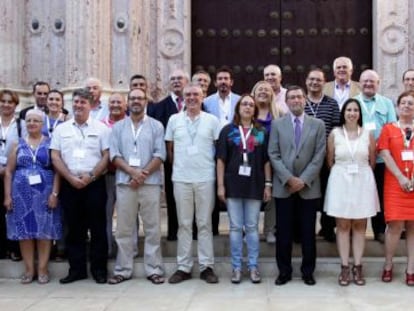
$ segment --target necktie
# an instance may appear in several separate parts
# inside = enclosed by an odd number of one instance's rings
[[[296,149],[298,149],[299,144],[301,136],[301,127],[299,118],[295,118],[294,120],[295,124],[295,141]]]
[[[183,101],[182,97],[177,97],[177,108],[179,112],[182,110],[183,106]]]

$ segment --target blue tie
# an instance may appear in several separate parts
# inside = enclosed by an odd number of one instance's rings
[[[299,144],[301,136],[301,127],[299,118],[296,117],[294,120],[295,124],[295,141],[296,149],[298,149]]]

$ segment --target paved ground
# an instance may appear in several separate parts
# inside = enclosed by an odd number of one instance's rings
[[[265,278],[261,284],[253,285],[247,279],[239,285],[232,284],[226,279],[221,279],[219,284],[209,285],[196,278],[177,285],[164,284],[156,286],[143,279],[136,279],[117,285],[97,285],[91,280],[86,280],[63,286],[54,281],[46,285],[39,285],[35,283],[23,286],[15,279],[0,279],[0,310],[40,310],[44,311],[51,310],[55,311],[76,310],[170,310],[189,310],[193,311],[202,310],[235,310],[239,311],[248,310],[304,310],[308,311],[315,310],[321,311],[326,310],[344,311],[349,310],[377,311],[386,310],[413,310],[414,300],[414,288],[408,288],[401,279],[396,279],[390,284],[384,284],[378,279],[368,278],[366,286],[362,287],[351,285],[347,287],[339,287],[334,277],[319,279],[316,286],[305,286],[300,279],[295,279],[285,286],[274,286],[274,278]]]

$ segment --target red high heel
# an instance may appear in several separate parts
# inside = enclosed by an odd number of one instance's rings
[[[407,271],[406,274],[406,285],[409,286],[414,286],[414,273],[410,274]]]
[[[390,270],[386,270],[384,267],[383,271],[382,276],[382,281],[387,283],[392,281],[393,277],[393,267],[392,265]]]

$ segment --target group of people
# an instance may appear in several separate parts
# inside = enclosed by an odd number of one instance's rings
[[[161,190],[164,185],[168,216],[168,241],[177,240],[177,270],[167,279],[172,285],[191,278],[193,269],[192,240],[197,238],[200,279],[216,284],[219,280],[214,270],[213,235],[218,233],[218,214],[224,204],[229,215],[231,267],[231,283],[241,283],[243,275],[243,243],[247,248],[247,266],[249,278],[254,284],[262,282],[258,266],[259,248],[259,217],[261,209],[265,211],[264,235],[268,243],[276,243],[276,260],[279,272],[275,285],[284,285],[292,279],[291,253],[294,240],[302,246],[302,279],[306,285],[315,285],[316,244],[315,227],[317,211],[322,211],[320,234],[328,241],[336,241],[341,263],[338,285],[365,284],[362,265],[367,221],[371,216],[375,240],[385,243],[385,262],[381,280],[389,283],[393,277],[393,256],[403,229],[406,235],[408,259],[405,284],[414,286],[414,214],[412,207],[414,196],[414,145],[412,141],[414,122],[414,70],[407,70],[403,76],[405,90],[394,103],[378,93],[380,79],[373,69],[362,72],[359,83],[352,81],[352,61],[346,57],[338,57],[333,64],[335,80],[327,83],[322,69],[311,69],[305,80],[306,90],[298,86],[281,87],[282,73],[277,65],[267,65],[263,73],[263,80],[256,83],[251,92],[239,95],[232,92],[233,76],[229,68],[223,67],[217,70],[214,82],[217,92],[207,96],[211,78],[207,72],[197,71],[191,79],[184,70],[176,69],[169,76],[170,94],[158,103],[153,102],[148,93],[148,83],[143,75],[131,76],[127,98],[118,93],[111,94],[106,104],[101,100],[102,86],[99,80],[90,77],[83,87],[72,92],[72,113],[63,108],[63,94],[41,81],[33,86],[35,105],[21,111],[17,119],[15,111],[20,99],[12,90],[1,90],[0,95],[1,146],[0,151],[1,194],[5,209],[0,222],[0,256],[19,257],[18,240],[25,267],[21,282],[27,284],[37,280],[41,285],[49,282],[48,262],[53,240],[60,251],[65,250],[69,263],[69,274],[59,281],[64,284],[87,278],[87,256],[89,252],[90,270],[96,283],[118,284],[132,278],[134,257],[137,253],[138,215],[142,220],[144,235],[144,269],[148,280],[154,284],[165,283],[165,273],[161,251],[160,208]],[[117,245],[116,260],[113,273],[108,279],[107,260],[115,251],[112,241],[112,218],[115,207],[117,215],[115,239]],[[351,247],[353,255],[352,268],[349,259]]]

